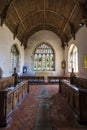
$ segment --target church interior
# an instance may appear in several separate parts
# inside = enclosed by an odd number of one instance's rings
[[[49,130],[86,130],[87,128],[87,0],[0,0],[0,129],[3,130]]]

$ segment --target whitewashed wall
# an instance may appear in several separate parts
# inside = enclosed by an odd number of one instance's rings
[[[3,27],[0,27],[0,66],[3,72],[3,77],[5,77],[11,75],[10,72],[10,51],[13,44],[16,44],[19,50],[20,54],[20,62],[21,68],[20,72],[22,73],[22,68],[24,65],[28,66],[28,71],[29,75],[34,75],[35,73],[35,71],[33,71],[33,60],[32,58],[34,50],[38,44],[42,43],[43,41],[50,44],[53,48],[55,52],[55,71],[53,71],[53,75],[63,75],[64,73],[62,69],[61,68],[61,62],[64,58],[65,56],[66,64],[66,75],[69,75],[68,70],[68,54],[69,48],[72,43],[76,44],[78,48],[78,60],[79,64],[78,65],[79,69],[78,76],[87,78],[87,69],[84,68],[84,56],[87,56],[87,28],[85,26],[81,27],[79,31],[78,31],[76,35],[76,39],[75,40],[71,39],[68,44],[70,46],[66,47],[65,51],[65,53],[61,47],[61,41],[59,37],[55,34],[50,31],[40,31],[31,36],[28,41],[28,48],[27,48],[24,53],[24,48],[20,46],[20,42],[17,38],[13,39],[13,35],[10,30],[9,30],[7,26],[3,25]]]
[[[3,74],[2,76],[5,77],[11,75],[10,70],[10,51],[13,44],[16,44],[20,53],[20,66],[21,64],[20,68],[20,72],[22,72],[22,68],[24,64],[24,48],[20,46],[20,42],[16,37],[14,41],[13,39],[13,35],[9,29],[8,29],[6,25],[3,25],[3,27],[0,27],[0,66],[2,70]]]
[[[44,31],[40,31],[34,34],[29,38],[28,42],[27,46],[28,45],[26,50],[25,53],[25,64],[28,68],[28,71],[29,75],[35,75],[35,71],[33,71],[33,54],[34,50],[37,46],[38,45],[43,42],[45,42],[51,45],[54,50],[55,54],[55,71],[52,71],[53,75],[63,75],[64,72],[63,71],[61,68],[61,62],[63,59],[63,49],[61,47],[61,41],[59,37],[57,35],[50,31],[48,31],[42,30]]]
[[[87,27],[83,26],[84,27],[81,27],[79,31],[78,31],[76,35],[76,39],[75,40],[71,39],[69,42],[69,46],[67,48],[66,46],[65,53],[65,58],[67,62],[66,75],[69,75],[68,70],[68,54],[69,48],[72,43],[76,44],[76,45],[78,49],[78,68],[79,72],[77,74],[78,76],[87,78],[87,69],[84,68],[84,56],[87,56]]]

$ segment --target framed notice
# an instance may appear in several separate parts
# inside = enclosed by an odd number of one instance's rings
[[[84,56],[84,68],[87,68],[87,56]]]

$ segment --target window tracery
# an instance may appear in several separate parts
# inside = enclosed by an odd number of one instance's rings
[[[18,72],[20,68],[19,63],[19,52],[16,46],[17,45],[13,45],[11,48],[10,57],[10,66],[11,70],[10,68],[12,74],[13,73],[15,66]]]
[[[47,43],[43,43],[38,46],[37,47],[34,52],[34,69],[35,71],[39,70],[37,71],[41,70],[46,71],[44,70],[49,71],[53,71],[54,69],[54,61],[55,57],[54,56],[54,52],[50,45],[46,44]]]
[[[76,46],[77,45],[72,44],[69,50],[69,52],[68,59],[69,57],[68,62],[68,71],[71,72],[73,67],[74,71],[74,72],[78,72],[78,50]]]

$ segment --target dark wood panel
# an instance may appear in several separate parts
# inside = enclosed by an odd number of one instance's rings
[[[0,127],[3,127],[7,125],[7,121],[9,117],[9,116],[13,111],[14,109],[20,102],[27,94],[28,92],[29,94],[29,86],[28,81],[23,81],[19,83],[18,83],[16,87],[15,86],[9,87],[5,88],[7,89],[0,90]]]
[[[73,109],[75,113],[75,115],[78,121],[82,124],[83,124],[87,123],[87,88],[86,88],[83,86],[77,86],[81,84],[78,84],[79,81],[81,81],[81,83],[84,83],[84,80],[86,84],[87,83],[87,79],[77,78],[77,76],[73,85],[68,81],[61,80],[60,83],[60,92],[65,98],[71,106]]]

